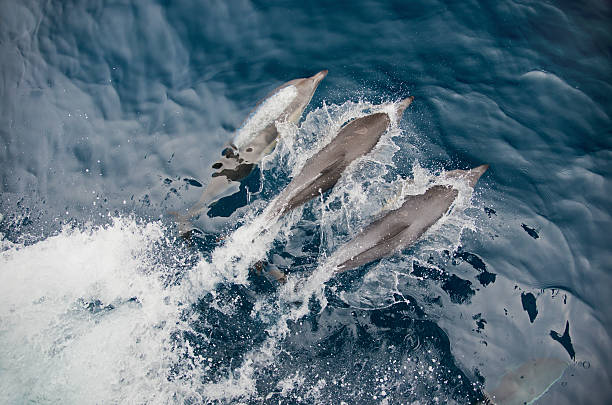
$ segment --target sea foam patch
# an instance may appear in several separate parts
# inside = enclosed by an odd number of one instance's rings
[[[3,377],[0,382],[1,402],[16,403],[31,401],[42,402],[134,402],[159,399],[177,391],[168,378],[171,366],[177,362],[178,354],[172,351],[171,331],[178,322],[178,310],[159,276],[167,270],[162,265],[152,268],[151,247],[163,238],[163,229],[159,223],[140,224],[132,219],[115,219],[110,226],[88,229],[65,229],[57,235],[29,246],[14,246],[0,253],[0,358],[3,365]]]

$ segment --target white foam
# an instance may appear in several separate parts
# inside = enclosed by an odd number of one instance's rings
[[[0,382],[0,403],[37,402],[68,403],[101,402],[146,402],[155,400],[177,389],[171,388],[167,376],[171,366],[176,362],[176,354],[170,351],[170,331],[178,320],[177,307],[169,300],[159,277],[164,268],[150,269],[150,247],[163,237],[163,229],[156,223],[141,225],[130,219],[116,219],[112,225],[103,228],[79,230],[64,229],[61,233],[30,246],[14,246],[0,254],[0,360],[3,376]]]
[[[249,273],[257,262],[264,259],[272,244],[279,234],[287,234],[290,226],[294,224],[299,214],[299,210],[288,215],[282,220],[275,222],[270,222],[264,214],[257,216],[252,213],[246,217],[246,224],[240,227],[226,237],[222,245],[214,249],[211,255],[211,259],[202,259],[195,268],[193,268],[182,283],[182,302],[193,302],[205,294],[214,290],[219,283],[224,282],[243,285],[247,285]]]

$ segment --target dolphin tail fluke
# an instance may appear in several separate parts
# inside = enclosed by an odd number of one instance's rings
[[[398,122],[401,120],[404,112],[414,99],[414,95],[406,98],[399,102],[397,109],[397,118]]]

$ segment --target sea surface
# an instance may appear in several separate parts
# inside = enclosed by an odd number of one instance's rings
[[[567,371],[537,402],[543,404],[612,404],[612,4],[608,1],[331,1],[70,1],[0,0],[0,404],[228,403],[473,404],[497,386],[505,373],[536,357],[567,361]],[[298,125],[278,122],[280,139],[274,152],[242,183],[239,193],[221,200],[193,223],[198,229],[190,241],[180,238],[170,211],[183,210],[197,202],[212,173],[211,166],[259,101],[285,81],[310,75],[329,69]],[[491,168],[418,243],[400,253],[335,277],[325,272],[327,258],[405,192],[420,193],[439,173],[486,164]],[[345,121],[381,108],[390,110],[407,95],[416,97],[400,122],[392,126],[372,153],[351,166],[334,189],[273,224],[260,214],[313,154],[331,139]],[[286,285],[260,273],[261,268],[287,272]]]

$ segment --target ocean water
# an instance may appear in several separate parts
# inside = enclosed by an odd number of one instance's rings
[[[0,403],[415,403],[475,403],[494,388],[505,373],[536,357],[566,360],[570,367],[537,403],[576,404],[606,403],[612,401],[612,236],[612,6],[606,1],[389,2],[107,1],[0,0]],[[258,101],[285,81],[311,75],[329,69],[298,125],[279,123],[280,140],[275,150],[242,184],[237,195],[223,199],[194,223],[200,231],[189,243],[180,238],[169,211],[186,209],[197,201],[211,176],[211,167]],[[337,276],[330,274],[328,257],[402,195],[421,193],[446,170],[491,164],[473,191],[464,189],[451,211],[415,245],[394,256]],[[313,154],[328,142],[346,120],[379,110],[392,112],[398,99],[416,96],[403,118],[388,131],[371,154],[351,165],[334,189],[273,224],[261,214]],[[286,285],[257,273],[259,263],[289,273]]]

